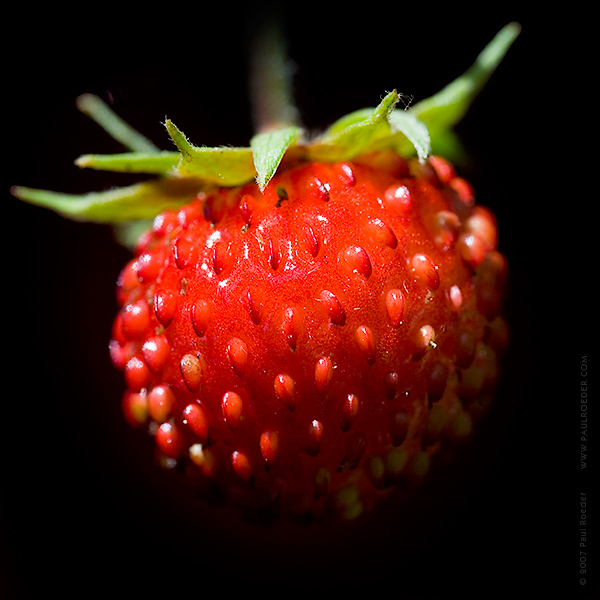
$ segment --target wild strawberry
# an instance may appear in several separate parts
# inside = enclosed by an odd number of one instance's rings
[[[109,222],[154,218],[150,227],[136,240],[134,256],[118,277],[117,297],[120,308],[114,324],[109,352],[116,367],[123,370],[127,388],[122,401],[127,421],[150,430],[164,463],[184,462],[203,489],[218,489],[225,501],[244,508],[296,515],[331,515],[353,519],[394,488],[420,482],[435,457],[468,439],[474,423],[487,406],[498,376],[498,361],[507,337],[501,310],[507,265],[500,251],[493,213],[475,203],[473,191],[448,160],[431,154],[427,123],[441,137],[464,111],[481,81],[491,73],[519,30],[513,24],[502,31],[461,79],[478,85],[446,87],[445,92],[406,111],[396,111],[397,92],[388,93],[378,106],[343,117],[314,142],[303,141],[301,128],[290,126],[259,133],[248,148],[206,148],[193,146],[170,120],[165,124],[179,152],[156,152],[131,131],[128,139],[132,152],[117,156],[82,156],[77,164],[102,169],[148,172],[161,177],[132,186],[76,198],[39,190],[15,189],[15,195],[71,216]],[[100,100],[86,95],[79,103],[106,126],[106,112],[94,108]]]

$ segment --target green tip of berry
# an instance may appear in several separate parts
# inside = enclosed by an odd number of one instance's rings
[[[74,163],[80,167],[117,172],[155,174],[156,179],[121,188],[81,195],[71,195],[16,186],[11,189],[12,194],[22,200],[50,209],[70,219],[118,224],[152,218],[161,211],[184,204],[201,190],[217,186],[233,187],[255,181],[261,190],[265,189],[286,154],[292,150],[305,160],[332,161],[349,160],[361,154],[383,150],[392,150],[405,157],[415,156],[423,163],[432,152],[448,155],[460,151],[460,144],[452,128],[464,116],[473,100],[492,74],[520,32],[518,23],[510,23],[502,29],[483,50],[469,69],[435,95],[406,109],[398,108],[399,96],[397,90],[387,93],[376,107],[359,110],[338,119],[320,136],[309,142],[305,141],[302,128],[293,123],[264,128],[252,138],[249,147],[206,147],[193,145],[170,119],[165,122],[166,129],[177,149],[172,151],[162,151],[118,117],[102,100],[92,94],[84,94],[77,99],[78,108],[95,121],[129,152],[109,155],[82,155]],[[277,114],[294,114],[280,109]]]

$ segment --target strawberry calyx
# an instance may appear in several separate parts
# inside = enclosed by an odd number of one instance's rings
[[[304,129],[296,125],[282,125],[259,132],[251,139],[249,147],[207,147],[193,145],[169,118],[164,123],[177,151],[161,150],[119,118],[101,99],[90,94],[79,96],[77,103],[79,110],[93,119],[129,152],[108,155],[86,154],[76,159],[75,164],[82,168],[154,175],[158,178],[124,187],[76,195],[16,186],[11,189],[12,194],[21,200],[50,209],[70,219],[115,224],[151,219],[164,210],[181,206],[198,192],[217,187],[235,187],[255,180],[260,190],[264,190],[286,156],[308,161],[337,162],[378,151],[391,150],[406,158],[416,155],[419,162],[423,162],[433,153],[450,154],[461,147],[452,128],[463,117],[474,98],[492,74],[520,32],[518,23],[510,23],[502,29],[484,49],[470,68],[438,93],[407,108],[398,108],[400,96],[396,90],[387,93],[376,107],[355,111],[339,119],[317,138],[309,140]]]

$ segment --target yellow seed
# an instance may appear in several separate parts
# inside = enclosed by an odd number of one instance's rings
[[[343,511],[342,510],[341,517],[344,519],[350,521],[354,520],[362,513],[363,507],[361,502],[357,502],[350,507]]]
[[[432,443],[438,440],[442,431],[446,426],[448,422],[448,413],[445,408],[438,404],[436,404],[431,409],[428,416],[426,425],[425,438],[427,443]]]
[[[394,448],[389,451],[385,457],[385,471],[387,476],[391,479],[396,479],[401,474],[407,463],[408,459],[408,454],[405,450],[398,448]]]
[[[423,451],[418,451],[412,458],[410,468],[411,474],[415,477],[420,479],[420,478],[424,477],[429,469],[430,461],[429,455]]]
[[[453,443],[459,444],[467,440],[467,438],[471,435],[473,426],[472,418],[470,414],[464,411],[458,411],[446,428],[446,433],[449,440]]]
[[[349,485],[335,492],[335,504],[337,508],[342,509],[346,509],[351,507],[359,501],[359,493],[358,489],[356,485]]]
[[[373,457],[368,460],[367,466],[367,473],[370,480],[376,488],[380,488],[384,486],[385,470],[385,463],[381,457]]]

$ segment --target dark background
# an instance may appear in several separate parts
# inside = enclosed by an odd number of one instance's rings
[[[494,597],[494,591],[525,590],[540,598],[552,589],[569,598],[579,594],[579,492],[578,397],[579,360],[592,348],[585,274],[589,240],[570,224],[576,179],[591,177],[591,165],[583,166],[568,137],[572,119],[555,116],[583,98],[572,72],[573,26],[563,17],[508,7],[441,12],[422,6],[408,11],[402,4],[369,5],[355,9],[308,3],[285,9],[290,54],[296,66],[296,99],[307,128],[318,130],[349,111],[376,104],[385,92],[394,88],[420,101],[462,73],[501,27],[514,19],[523,25],[523,32],[458,129],[472,160],[458,169],[473,182],[479,202],[492,208],[499,219],[500,245],[511,263],[511,293],[508,309],[513,338],[497,403],[465,455],[436,482],[425,487],[408,517],[388,508],[382,516],[349,531],[298,535],[231,522],[193,502],[176,476],[155,467],[149,438],[125,424],[121,414],[122,376],[110,364],[107,348],[115,310],[115,280],[130,254],[115,243],[108,227],[74,223],[12,199],[8,190],[14,184],[78,193],[131,182],[127,177],[77,169],[71,162],[81,153],[115,153],[122,149],[74,106],[75,98],[84,91],[99,94],[127,121],[161,147],[171,147],[162,123],[167,115],[198,145],[247,145],[252,133],[247,81],[247,41],[255,9],[150,10],[125,18],[124,6],[61,14],[17,8],[6,26],[4,61],[3,281],[4,373],[0,534],[1,598],[42,598],[52,591],[67,597],[85,597],[94,590],[199,594],[242,591],[281,595],[294,590],[316,592],[369,591],[374,596],[435,598],[445,591],[469,597]]]

